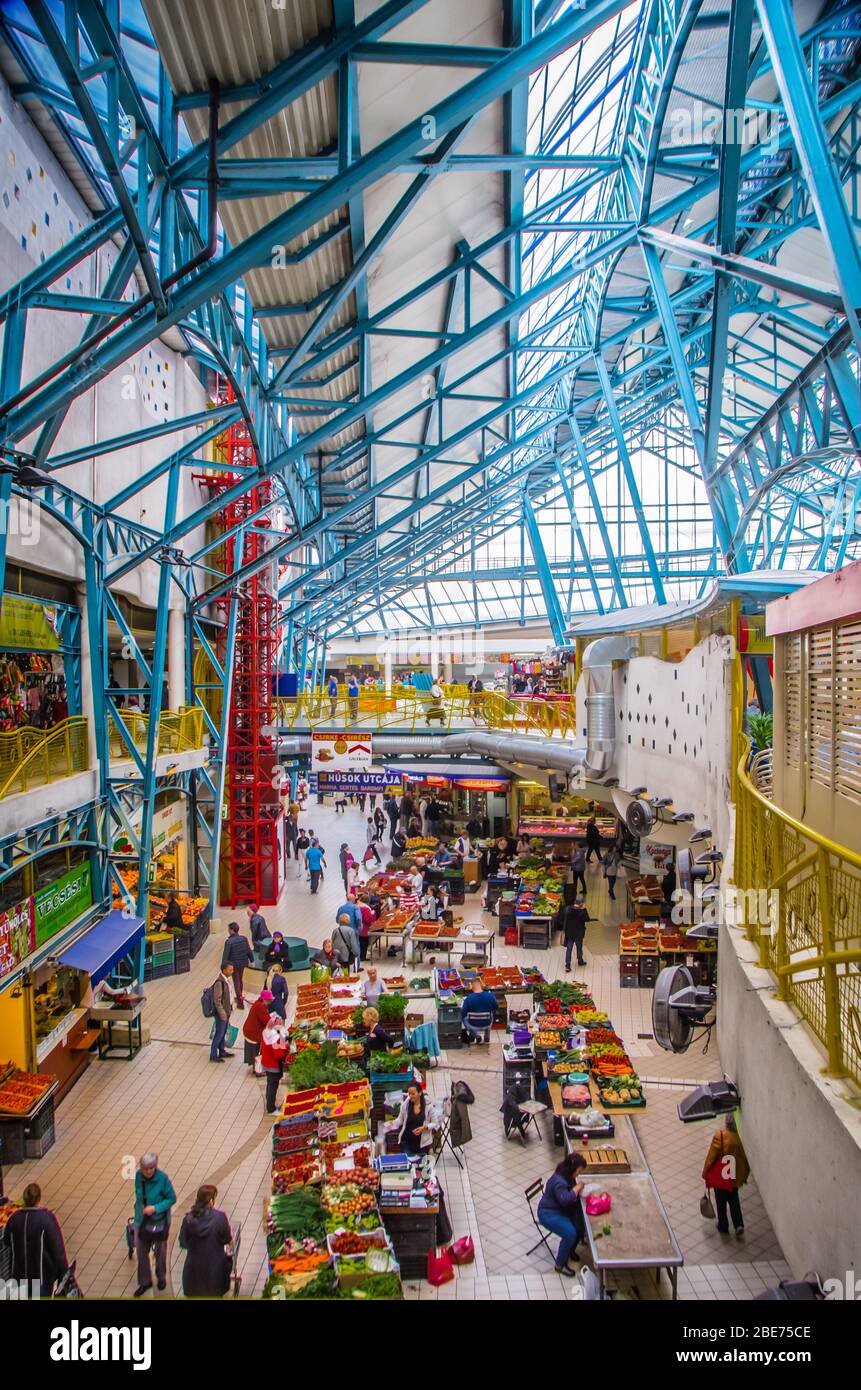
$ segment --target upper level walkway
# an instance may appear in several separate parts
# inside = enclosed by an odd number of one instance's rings
[[[444,686],[442,699],[435,699],[429,692],[412,690],[388,694],[382,691],[361,689],[358,697],[350,698],[341,687],[336,697],[321,691],[278,699],[278,718],[280,731],[295,733],[324,729],[347,729],[411,733],[429,729],[452,732],[476,728],[568,738],[577,734],[574,698],[533,696],[511,697],[495,692],[470,693],[465,686]]]

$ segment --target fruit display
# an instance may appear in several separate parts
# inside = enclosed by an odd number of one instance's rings
[[[603,1027],[594,1027],[587,1030],[587,1042],[590,1046],[594,1044],[603,1043],[611,1043],[622,1045],[622,1039],[611,1028]]]
[[[555,1049],[561,1046],[562,1040],[562,1034],[557,1031],[552,1031],[544,1029],[538,1032],[535,1037],[535,1047],[539,1049]]]
[[[340,1215],[330,1213],[326,1217],[326,1230],[331,1233],[345,1230],[357,1233],[366,1233],[382,1230],[382,1221],[377,1208],[373,1207],[360,1212]]]
[[[436,839],[430,837],[420,836],[408,838],[406,842],[406,848],[412,851],[421,850],[425,850],[432,853],[436,850]]]
[[[455,939],[460,936],[460,928],[455,925],[450,925],[442,924],[439,930],[439,937],[443,939]]]
[[[632,1073],[624,1077],[612,1080],[598,1081],[599,1093],[602,1105],[609,1108],[616,1106],[645,1106],[645,1099],[642,1083],[637,1075]]]
[[[566,1076],[571,1072],[572,1068],[581,1066],[583,1063],[583,1053],[576,1051],[567,1051],[559,1055],[565,1059],[555,1061],[550,1069],[551,1074],[555,1077]]]
[[[374,1193],[367,1191],[352,1183],[334,1183],[324,1185],[322,1198],[323,1204],[330,1213],[339,1217],[360,1213],[376,1205],[376,1198]]]
[[[416,916],[416,912],[406,909],[398,908],[391,911],[382,913],[374,926],[374,931],[383,932],[398,933],[406,930]]]
[[[413,929],[412,936],[415,938],[428,939],[440,937],[440,924],[429,922],[419,922]]]
[[[543,1014],[539,1016],[539,1025],[542,1030],[560,1030],[570,1028],[572,1021],[571,1016],[559,1013],[553,1013]]]
[[[600,1024],[605,1025],[609,1024],[609,1017],[606,1013],[592,1008],[581,1007],[576,1006],[572,1006],[574,1014],[574,1021],[577,1026],[583,1026],[588,1027],[594,1024]]]
[[[339,1170],[334,1175],[334,1179],[340,1185],[353,1185],[364,1190],[375,1191],[379,1185],[380,1176],[377,1170],[369,1167],[356,1167],[345,1170]]]
[[[626,1058],[627,1055],[623,1046],[617,1043],[588,1042],[587,1055],[592,1059],[615,1059]]]
[[[12,1215],[16,1211],[22,1209],[22,1204],[9,1200],[0,1202],[0,1231],[4,1228]]]
[[[329,1237],[329,1248],[333,1254],[344,1255],[353,1255],[366,1254],[369,1247],[378,1248],[388,1248],[388,1239],[384,1231],[379,1230],[362,1235],[354,1232],[342,1231]]]
[[[385,989],[390,992],[397,993],[408,989],[408,982],[404,976],[392,976],[386,978],[383,982]]]
[[[8,1064],[4,1069],[7,1077],[0,1086],[0,1112],[19,1116],[29,1114],[56,1081],[54,1076],[19,1071]]]
[[[305,1190],[308,1184],[321,1177],[321,1170],[315,1165],[309,1165],[305,1167],[292,1170],[286,1174],[280,1174],[273,1171],[272,1178],[272,1194],[284,1194],[292,1192],[297,1189]]]
[[[504,979],[500,970],[491,968],[478,971],[481,982],[485,989],[490,990],[502,989],[504,986]]]

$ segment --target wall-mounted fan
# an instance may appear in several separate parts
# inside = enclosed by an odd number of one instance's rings
[[[684,1053],[694,1040],[696,1027],[703,1028],[707,1047],[713,1021],[707,1022],[708,1016],[713,1012],[716,1000],[716,993],[713,987],[695,985],[690,971],[685,965],[665,967],[657,976],[652,999],[652,1029],[655,1040],[663,1050],[675,1053]]]
[[[628,805],[625,812],[625,821],[628,829],[633,835],[643,838],[650,833],[655,823],[655,812],[649,803],[636,797]]]

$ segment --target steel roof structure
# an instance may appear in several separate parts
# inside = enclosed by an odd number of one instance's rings
[[[84,548],[95,625],[122,618],[111,590],[139,566],[159,565],[160,593],[181,586],[195,639],[206,646],[210,607],[276,554],[290,659],[322,661],[327,636],[546,618],[557,643],[578,615],[699,597],[717,576],[766,568],[828,570],[859,554],[856,521],[861,493],[861,254],[859,250],[861,6],[848,0],[457,0],[247,0],[2,0],[0,69],[91,210],[92,222],[1,296],[0,501],[29,494]],[[63,422],[76,399],[159,338],[230,383],[232,397],[201,418],[155,423],[166,453],[139,483],[167,480],[165,518],[155,527],[128,518],[129,489],[87,498],[64,486]],[[281,516],[266,556],[220,577],[198,536],[209,517],[264,478],[273,479]],[[256,451],[257,469],[187,513],[177,509],[178,480],[230,421],[244,418]],[[28,328],[43,311],[77,315],[81,342],[29,380],[21,378]],[[118,249],[112,272],[95,299],[62,290],[67,271],[110,242]],[[160,607],[154,654],[143,673],[158,702],[167,632]],[[155,748],[136,756],[144,792],[153,774]],[[97,717],[115,718],[110,693],[97,691]],[[193,445],[171,446],[170,432],[196,427]],[[87,452],[103,458],[129,441],[119,436]]]

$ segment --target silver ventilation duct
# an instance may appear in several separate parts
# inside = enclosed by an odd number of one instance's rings
[[[616,743],[615,698],[613,684],[613,662],[627,661],[638,653],[638,647],[626,636],[610,636],[598,639],[587,646],[584,652],[582,668],[586,681],[587,744],[584,770],[589,778],[602,779],[613,767]]]
[[[466,730],[453,734],[410,735],[397,733],[373,734],[374,753],[392,757],[414,754],[459,754],[464,753],[566,773],[582,769],[586,750],[553,738],[534,738],[477,730]],[[312,742],[309,735],[281,736],[277,749],[282,756],[310,755]]]

